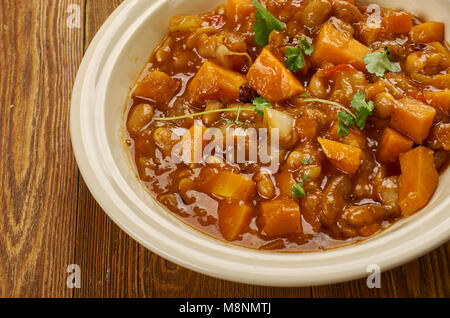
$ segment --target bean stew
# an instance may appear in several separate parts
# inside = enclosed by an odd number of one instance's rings
[[[449,159],[450,142],[450,50],[444,38],[444,23],[423,20],[401,9],[382,8],[376,4],[363,5],[351,0],[229,0],[211,12],[197,15],[178,15],[170,19],[168,32],[153,52],[147,65],[130,93],[126,111],[127,142],[140,179],[159,202],[185,222],[202,232],[219,239],[250,248],[281,251],[316,251],[347,245],[375,235],[397,221],[421,210],[431,199]]]

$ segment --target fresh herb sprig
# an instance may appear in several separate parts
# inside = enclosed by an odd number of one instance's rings
[[[338,112],[337,116],[339,125],[338,126],[338,136],[341,138],[346,136],[349,134],[351,126],[356,126],[362,130],[364,129],[367,118],[373,113],[374,107],[374,103],[371,101],[366,102],[366,93],[363,91],[359,91],[352,97],[351,105],[355,113],[348,109],[344,106],[340,104],[335,102],[317,98],[309,98],[303,99],[303,102],[319,102],[339,107],[342,111]]]
[[[291,188],[291,193],[294,197],[299,199],[300,198],[304,198],[306,195],[306,193],[303,187],[304,187],[304,182],[299,182]]]
[[[393,72],[399,72],[402,70],[395,64],[394,64],[390,56],[391,52],[389,50],[387,46],[385,46],[383,51],[379,51],[371,53],[366,54],[363,60],[366,65],[366,68],[369,73],[374,74],[379,77],[384,78],[386,71]]]
[[[243,107],[237,107],[217,109],[200,112],[171,117],[164,117],[154,118],[155,121],[171,121],[197,117],[212,113],[231,112],[237,112],[237,117],[234,123],[239,123],[239,115],[241,111],[250,110],[254,110],[259,116],[264,116],[264,112],[265,108],[272,108],[272,106],[267,100],[260,96],[253,100],[253,106]]]
[[[255,41],[259,46],[264,47],[268,45],[270,33],[275,30],[277,31],[281,31],[285,29],[285,24],[277,19],[265,8],[258,1],[254,0],[252,5],[257,9],[255,13],[255,17],[256,21],[253,22],[253,30],[255,34]]]
[[[306,196],[306,192],[304,189],[304,182],[302,181],[300,182],[299,182],[291,188],[291,193],[295,198],[300,199],[298,198],[303,198]],[[304,181],[308,181],[309,179],[309,177],[305,174],[303,173],[301,176]]]
[[[298,46],[292,46],[286,48],[285,55],[286,59],[285,64],[287,68],[294,72],[296,72],[303,68],[305,64],[304,55],[311,56],[314,51],[314,47],[310,42],[309,44],[308,40],[303,36],[298,39]]]

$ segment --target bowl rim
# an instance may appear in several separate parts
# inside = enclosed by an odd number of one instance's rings
[[[213,239],[209,239],[203,234],[195,235],[187,231],[179,233],[181,227],[176,228],[153,214],[156,219],[150,226],[144,226],[139,215],[133,214],[132,204],[135,209],[143,209],[138,203],[130,202],[126,195],[132,196],[131,188],[119,188],[125,183],[117,181],[122,176],[114,174],[119,170],[114,166],[114,160],[110,150],[107,146],[104,123],[93,128],[91,117],[101,116],[104,108],[102,96],[107,90],[107,84],[100,81],[107,79],[121,52],[120,45],[126,42],[135,27],[141,22],[137,19],[121,31],[115,24],[124,24],[128,17],[139,13],[141,20],[165,4],[166,0],[155,0],[144,13],[138,0],[126,0],[117,8],[100,29],[87,50],[79,70],[73,90],[70,113],[70,128],[74,152],[81,173],[90,191],[108,216],[123,230],[141,244],[162,257],[189,269],[222,279],[251,284],[289,287],[298,286],[309,286],[340,282],[367,276],[367,265],[375,263],[384,271],[421,256],[450,239],[450,221],[448,217],[430,231],[418,231],[414,238],[410,237],[405,241],[406,235],[418,228],[418,224],[409,224],[389,234],[390,241],[398,240],[401,244],[386,248],[378,238],[366,240],[357,244],[323,252],[307,253],[278,253],[257,251],[239,247]],[[435,210],[420,219],[428,220],[450,207],[450,195]],[[96,116],[89,116],[89,97],[96,96],[94,103],[100,102],[94,110]],[[106,152],[90,160],[99,145]],[[328,266],[324,264],[331,259],[342,262]],[[362,252],[363,248],[377,253],[368,255]],[[116,191],[123,191],[122,196],[115,196]],[[187,241],[193,246],[182,246]],[[354,257],[360,253],[362,258],[358,259]],[[157,228],[163,224],[168,228]],[[103,164],[107,169],[99,169]],[[174,234],[173,238],[165,234]]]

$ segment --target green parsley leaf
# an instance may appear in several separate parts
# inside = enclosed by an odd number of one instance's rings
[[[303,164],[309,164],[313,163],[314,159],[312,158],[304,158],[301,160]]]
[[[395,72],[401,72],[400,68],[395,65],[392,61],[390,57],[390,53],[389,49],[385,46],[384,51],[380,51],[366,54],[363,60],[369,73],[374,74],[380,77],[384,77],[386,71]]]
[[[308,181],[309,179],[309,178],[306,174],[302,173],[301,175],[303,179],[303,180]]]
[[[255,111],[258,115],[263,116],[264,116],[264,112],[265,108],[272,108],[272,106],[264,97],[260,96],[261,97],[258,97],[253,100],[253,104],[255,107]]]
[[[364,129],[366,120],[368,116],[370,116],[373,112],[374,108],[374,104],[372,101],[366,102],[366,93],[363,91],[358,91],[353,97],[351,103],[352,108],[355,110],[356,114],[356,118],[355,122],[356,126],[360,128],[362,130]]]
[[[303,53],[309,56],[314,52],[314,46],[308,42],[304,36],[303,36],[298,39],[298,46],[293,47],[289,47],[286,49],[285,56],[287,59],[285,62],[286,67],[293,72],[297,72],[304,67],[305,62],[304,58]]]
[[[337,116],[339,125],[338,126],[338,136],[341,138],[347,136],[349,133],[349,127],[355,124],[355,120],[354,119],[351,115],[344,111],[340,111],[342,112],[338,112]]]
[[[298,45],[305,55],[310,56],[313,54],[315,48],[314,47],[311,43],[309,43],[307,39],[303,36],[299,38],[299,41]]]
[[[307,98],[311,96],[307,95],[309,94],[303,93],[299,96],[302,97]]]
[[[304,198],[306,195],[304,188],[303,189],[304,184],[303,182],[299,182],[292,188],[291,189],[291,194],[296,198]]]
[[[285,29],[285,24],[277,19],[266,9],[261,5],[258,1],[254,0],[253,5],[256,9],[255,16],[256,20],[253,24],[253,30],[255,34],[255,41],[259,46],[264,47],[268,44],[270,34],[273,30],[280,31]]]
[[[288,58],[285,62],[286,67],[291,70],[291,71],[296,72],[298,71],[304,67],[304,58],[300,48],[296,46],[297,47],[289,47],[286,49],[285,56]]]

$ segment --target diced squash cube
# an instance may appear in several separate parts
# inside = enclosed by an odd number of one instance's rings
[[[323,26],[319,34],[314,41],[315,49],[311,59],[316,66],[319,66],[326,62],[330,62],[336,64],[351,64],[356,68],[363,71],[365,70],[365,65],[363,61],[364,57],[370,51],[369,48],[354,39],[350,36],[339,31],[330,23],[323,24]]]
[[[166,104],[174,97],[176,93],[181,87],[181,83],[177,80],[172,78],[166,73],[156,70],[146,76],[137,86],[133,93],[133,96],[149,99],[154,102],[158,104]]]
[[[255,186],[253,181],[245,176],[227,171],[221,171],[210,179],[205,186],[205,190],[215,195],[228,199],[237,201],[238,200],[246,201],[252,198],[255,194]]]
[[[292,200],[285,199],[266,201],[260,204],[260,213],[258,221],[261,224],[263,233],[270,237],[297,233],[301,233],[302,231],[300,208],[298,203]]]
[[[237,239],[240,234],[246,231],[249,227],[250,222],[254,211],[253,206],[245,202],[239,201],[232,201],[230,202],[224,201],[219,203],[218,218],[219,228],[222,235],[226,240],[231,241]]]
[[[433,41],[441,42],[444,40],[445,24],[438,22],[434,22],[426,22],[412,27],[410,34],[411,40],[415,42],[424,43],[435,42]]]
[[[228,0],[226,10],[226,17],[230,20],[236,23],[240,21],[242,21],[247,18],[256,10],[254,6],[253,5],[253,0]]]
[[[185,164],[196,163],[201,163],[203,160],[203,150],[207,142],[204,139],[204,134],[206,130],[205,126],[194,124],[185,134],[182,141],[183,143],[183,161]]]
[[[361,162],[362,152],[360,148],[344,144],[330,140],[321,138],[318,138],[318,141],[321,146],[323,151],[325,155],[332,164],[341,170],[351,175],[355,174],[359,168]]]
[[[360,130],[358,130],[350,129],[349,133],[347,136],[340,138],[338,134],[338,129],[339,125],[338,122],[335,122],[330,129],[328,133],[329,133],[331,139],[342,143],[348,145],[360,148],[361,149],[365,149],[367,145],[366,142],[366,138]]]
[[[420,146],[400,156],[401,175],[399,179],[399,196],[398,203],[401,209],[403,216],[409,216],[425,206],[432,196],[438,184],[439,177],[434,162],[434,158],[433,151],[423,146]]]
[[[404,153],[412,149],[414,142],[407,137],[388,127],[384,131],[380,143],[378,153],[378,158],[380,162],[385,162],[387,163],[392,162],[396,162],[398,159],[400,154]]]
[[[188,86],[188,94],[192,102],[203,103],[209,100],[219,99],[224,100],[238,100],[240,96],[240,87],[248,82],[244,76],[236,72],[233,72],[206,60],[200,68],[197,73]]]
[[[278,129],[279,141],[281,146],[290,146],[294,141],[294,118],[290,115],[281,111],[276,110],[272,108],[264,108],[264,120],[266,127],[270,129],[270,133],[273,133],[272,129]]]
[[[356,26],[358,34],[358,37],[364,45],[369,45],[378,40],[380,34],[382,29],[381,30],[381,25],[366,23],[360,23],[356,25]]]
[[[413,25],[413,19],[412,15],[406,12],[402,11],[393,11],[383,17],[382,22],[382,27],[385,33],[392,34],[398,34],[409,33]]]
[[[432,107],[410,97],[404,97],[395,105],[391,119],[390,126],[402,132],[411,138],[412,138],[415,143],[421,144],[428,135],[437,111]]]
[[[428,104],[446,115],[450,115],[450,90],[446,88],[446,90],[435,92],[425,92],[425,97],[427,104]]]
[[[247,78],[251,87],[260,95],[272,102],[280,102],[302,93],[304,89],[303,86],[290,70],[287,69],[284,64],[275,57],[268,48],[265,48],[258,57],[248,71]]]

